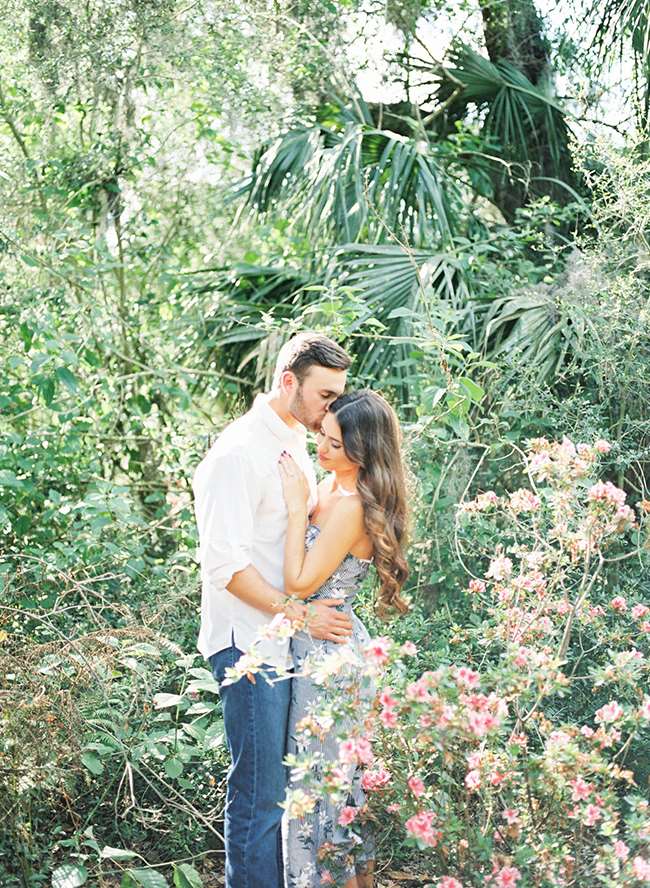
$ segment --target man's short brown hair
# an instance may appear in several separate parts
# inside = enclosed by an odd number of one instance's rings
[[[282,347],[276,363],[273,384],[274,390],[279,387],[281,375],[287,370],[293,372],[300,383],[302,383],[312,365],[341,370],[347,370],[351,363],[351,358],[343,348],[324,334],[312,332],[304,332],[293,337]]]

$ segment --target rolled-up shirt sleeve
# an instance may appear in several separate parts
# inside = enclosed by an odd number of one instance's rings
[[[255,514],[261,498],[259,482],[244,453],[235,451],[213,456],[206,465],[201,467],[194,479],[194,488],[199,536],[199,555],[202,576],[212,588],[223,589],[227,587],[234,574],[251,565]]]

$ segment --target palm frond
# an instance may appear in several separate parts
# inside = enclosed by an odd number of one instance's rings
[[[341,248],[334,259],[334,270],[338,283],[356,291],[365,300],[366,312],[356,323],[357,328],[362,327],[369,317],[381,322],[382,332],[373,340],[367,339],[365,351],[359,356],[359,373],[379,379],[389,374],[391,384],[407,385],[407,379],[417,385],[417,372],[413,372],[416,361],[412,354],[424,336],[442,341],[439,307],[443,306],[446,312],[455,312],[457,322],[466,312],[469,298],[465,260],[452,251],[437,251],[421,249],[406,249],[397,245],[350,244]]]
[[[384,130],[375,129],[356,121],[349,121],[337,130],[320,125],[308,128],[298,128],[278,138],[257,156],[251,175],[239,186],[238,193],[246,195],[249,206],[262,213],[276,207],[302,225],[310,238],[350,242],[362,240],[378,243],[394,237],[416,243],[449,243],[457,228],[461,204],[458,188],[446,173],[445,162],[438,146]]]
[[[569,128],[562,108],[554,99],[529,81],[524,74],[508,61],[492,62],[465,45],[457,44],[450,53],[450,66],[444,70],[452,82],[462,84],[462,92],[456,101],[467,105],[472,103],[478,107],[488,109],[483,126],[484,134],[500,145],[500,152],[505,159],[528,163],[535,162],[549,175],[565,180],[571,164],[567,148]],[[439,92],[439,100],[443,99],[450,86],[444,79]]]
[[[584,332],[584,326],[578,311],[563,303],[554,291],[544,286],[539,286],[526,292],[494,300],[485,315],[483,322],[483,345],[487,354],[492,358],[502,358],[507,355],[515,357],[529,366],[537,368],[540,379],[552,380],[579,350],[578,346]]]

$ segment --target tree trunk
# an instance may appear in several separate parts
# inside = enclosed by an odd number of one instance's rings
[[[553,81],[547,42],[544,36],[542,23],[532,0],[478,0],[482,15],[485,43],[491,62],[507,60],[520,70],[530,82],[537,86],[543,86],[546,80]]]

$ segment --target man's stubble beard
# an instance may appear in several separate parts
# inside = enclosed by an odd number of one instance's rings
[[[320,430],[320,419],[317,420],[310,417],[302,395],[302,385],[300,385],[288,406],[289,411],[295,419],[311,431],[316,432]]]

